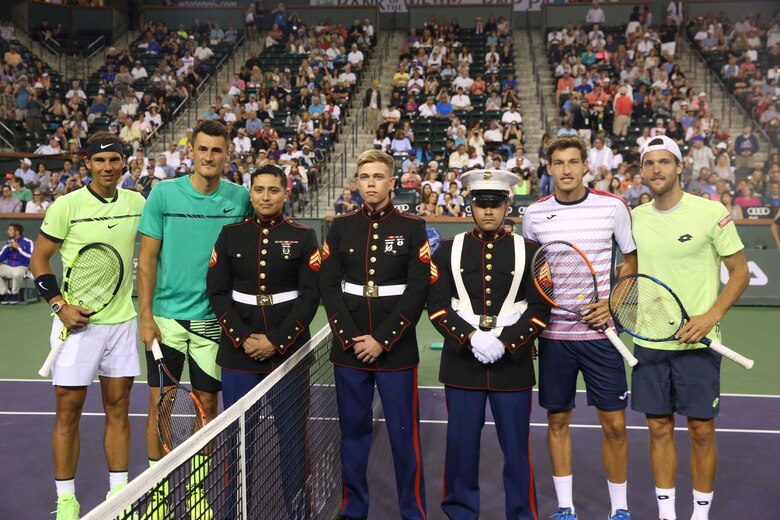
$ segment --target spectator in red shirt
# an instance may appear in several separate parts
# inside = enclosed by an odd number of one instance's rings
[[[616,97],[614,102],[615,116],[613,127],[613,134],[615,135],[626,136],[631,122],[631,117],[633,109],[633,99],[627,94],[627,90],[625,86],[621,86]]]
[[[575,82],[568,71],[564,71],[563,75],[558,79],[556,93],[556,101],[559,107],[561,103],[560,98],[561,94],[568,94],[573,92],[575,86]]]

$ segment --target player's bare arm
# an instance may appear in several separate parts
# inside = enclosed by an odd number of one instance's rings
[[[146,235],[141,234],[141,243],[138,257],[137,280],[137,287],[139,307],[139,334],[141,341],[145,343],[147,351],[151,351],[152,341],[156,338],[161,343],[162,339],[160,330],[153,318],[152,309],[152,301],[156,283],[158,259],[162,241]]]
[[[40,234],[36,241],[30,261],[30,269],[34,277],[38,277],[46,274],[53,274],[50,265],[50,259],[59,250],[59,244],[49,239],[45,235]],[[57,295],[49,300],[49,305],[58,302],[64,302],[63,306],[57,315],[64,325],[72,332],[80,330],[89,323],[88,310],[78,306],[65,303],[61,295]]]
[[[693,316],[678,333],[678,344],[696,344],[709,333],[712,329],[723,317],[731,306],[737,301],[749,284],[750,274],[743,250],[726,257],[721,258],[729,273],[729,280],[713,306],[704,314]]]

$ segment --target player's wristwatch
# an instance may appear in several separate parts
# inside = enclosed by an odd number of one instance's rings
[[[65,303],[65,302],[61,300],[51,304],[51,308],[54,314],[58,314],[61,310],[63,307]]]

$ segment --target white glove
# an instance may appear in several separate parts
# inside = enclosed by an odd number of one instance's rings
[[[496,356],[496,350],[494,345],[494,341],[497,340],[491,333],[477,329],[471,338],[472,351],[477,359],[484,364],[492,363],[498,359]]]
[[[497,361],[504,355],[505,351],[504,345],[496,336],[491,333],[487,333],[490,338],[489,349],[490,355],[493,363]]]

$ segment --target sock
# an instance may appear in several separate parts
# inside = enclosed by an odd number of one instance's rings
[[[611,483],[608,479],[608,484],[611,506],[611,515],[615,515],[618,509],[628,510],[627,501],[627,481],[620,484]]]
[[[149,464],[150,468],[155,466],[159,461],[160,460],[148,459]]]
[[[58,498],[59,497],[64,494],[68,493],[75,494],[75,478],[71,479],[61,480],[55,480],[56,490]]]
[[[192,473],[189,479],[188,486],[189,488],[200,485],[208,474],[209,472],[209,458],[205,455],[197,454],[192,458],[191,463]]]
[[[694,490],[693,491],[693,511],[692,520],[708,520],[708,514],[714,494],[713,492],[708,493],[704,493]]]
[[[665,489],[656,487],[655,489],[659,511],[659,518],[665,520],[676,520],[675,501],[675,488],[671,488]]]
[[[572,513],[576,510],[574,510],[572,495],[573,479],[573,475],[569,475],[567,476],[559,477],[553,476],[554,485],[558,501],[559,508],[570,508]]]
[[[128,471],[120,472],[109,471],[109,490],[111,491],[115,490],[118,486],[122,485],[126,485],[128,481]]]

